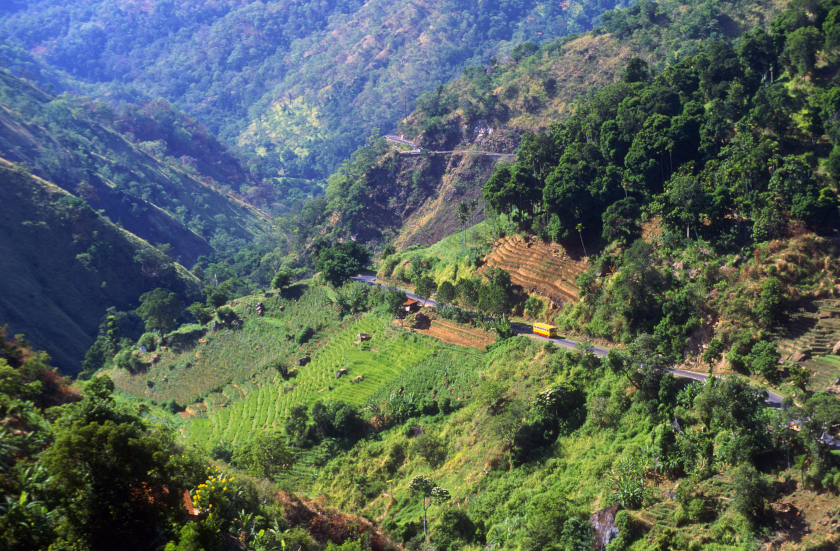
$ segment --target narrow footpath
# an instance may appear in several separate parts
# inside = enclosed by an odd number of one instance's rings
[[[556,345],[575,349],[580,343],[564,338],[549,338],[534,334],[530,325],[512,322],[512,329],[519,335],[541,340],[549,341]],[[669,369],[668,371],[676,376],[704,382],[708,380],[708,375],[679,369]],[[783,397],[771,391],[764,389],[768,394],[766,401],[771,407],[781,408]],[[420,301],[427,306],[435,307],[436,303],[433,299],[420,297],[406,289],[396,288],[405,293],[408,298]],[[383,288],[387,285],[377,283],[375,275],[359,275],[351,279],[373,285],[378,285]],[[604,357],[608,354],[608,349],[593,346],[589,349],[597,356]]]

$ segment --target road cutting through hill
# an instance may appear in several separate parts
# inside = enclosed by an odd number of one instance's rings
[[[575,349],[580,343],[564,338],[549,338],[534,334],[529,324],[511,322],[511,328],[519,335],[551,342],[556,345]],[[678,377],[688,378],[705,383],[708,379],[708,375],[679,369],[668,369],[669,372]],[[783,398],[780,394],[765,390],[768,395],[766,402],[772,407],[781,409]],[[430,298],[423,298],[406,289],[396,288],[399,290],[405,292],[407,297],[422,302],[427,306],[436,307],[436,301]],[[377,285],[384,288],[388,285],[377,283],[375,275],[359,275],[351,279],[371,285]],[[601,347],[591,346],[590,351],[600,357],[605,357],[610,350]]]

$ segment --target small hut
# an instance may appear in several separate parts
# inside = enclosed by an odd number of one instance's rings
[[[413,299],[409,299],[403,303],[404,308],[406,313],[411,313],[416,312],[420,310],[420,305],[419,301]]]
[[[359,333],[358,336],[359,342],[367,341],[371,339],[371,334],[367,333]]]

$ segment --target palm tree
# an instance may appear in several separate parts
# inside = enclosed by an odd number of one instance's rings
[[[587,255],[583,239],[582,238],[582,231],[584,227],[582,223],[578,223],[576,227],[576,228],[579,233],[581,241],[584,251],[584,256],[586,257],[589,255]]]
[[[463,230],[463,237],[464,251],[466,254],[466,224],[470,217],[470,210],[468,202],[460,202],[457,207],[456,212],[457,217],[462,226]]]

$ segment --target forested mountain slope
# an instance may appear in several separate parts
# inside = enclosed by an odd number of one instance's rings
[[[5,71],[0,71],[0,155],[13,162],[25,163],[39,176],[78,196],[135,234],[155,244],[170,243],[176,258],[190,266],[201,256],[236,246],[236,240],[252,240],[267,229],[268,216],[227,193],[232,184],[252,185],[252,179],[216,141],[192,127],[194,135],[180,125],[174,112],[169,115],[169,135],[162,132],[164,116],[139,109],[114,112],[107,105],[68,95],[53,98]]]
[[[65,374],[76,375],[82,358],[98,334],[100,323],[108,307],[124,310],[136,308],[139,295],[156,287],[165,287],[174,291],[184,300],[191,300],[200,295],[200,282],[182,266],[173,262],[147,242],[110,222],[107,218],[97,213],[83,200],[31,174],[21,166],[13,166],[0,157],[0,188],[4,192],[0,204],[0,248],[3,260],[0,264],[0,317],[13,334],[24,333],[30,342],[48,352]]]
[[[628,9],[607,12],[602,25],[590,33],[542,43],[522,43],[514,49],[510,59],[464,68],[460,78],[422,95],[415,103],[416,109],[399,124],[399,134],[428,150],[471,150],[514,153],[525,133],[545,131],[554,121],[566,119],[575,109],[575,102],[599,87],[622,80],[627,62],[635,56],[647,59],[654,71],[662,71],[688,56],[696,54],[711,37],[735,42],[744,30],[768,25],[782,7],[766,1],[748,1],[717,3],[674,0],[656,3],[644,1]],[[287,217],[283,225],[288,236],[296,226],[308,228],[293,235],[296,241],[315,235],[356,238],[373,244],[394,237],[399,245],[432,244],[461,227],[455,212],[458,203],[476,201],[470,220],[480,220],[486,215],[480,189],[498,159],[477,154],[433,155],[396,155],[396,145],[387,149],[384,145],[362,149],[330,178],[326,196]]]
[[[563,3],[518,0],[503,3],[442,0],[279,2],[228,0],[217,2],[159,0],[145,3],[100,1],[82,4],[61,0],[44,0],[36,3],[14,4],[0,14],[5,64],[18,74],[33,77],[49,73],[65,89],[80,89],[91,95],[125,98],[166,98],[230,141],[237,141],[263,155],[272,175],[325,176],[376,127],[391,128],[416,96],[455,76],[463,65],[506,56],[514,45],[525,40],[541,41],[590,29],[604,10],[615,5],[598,0],[575,0]]]

